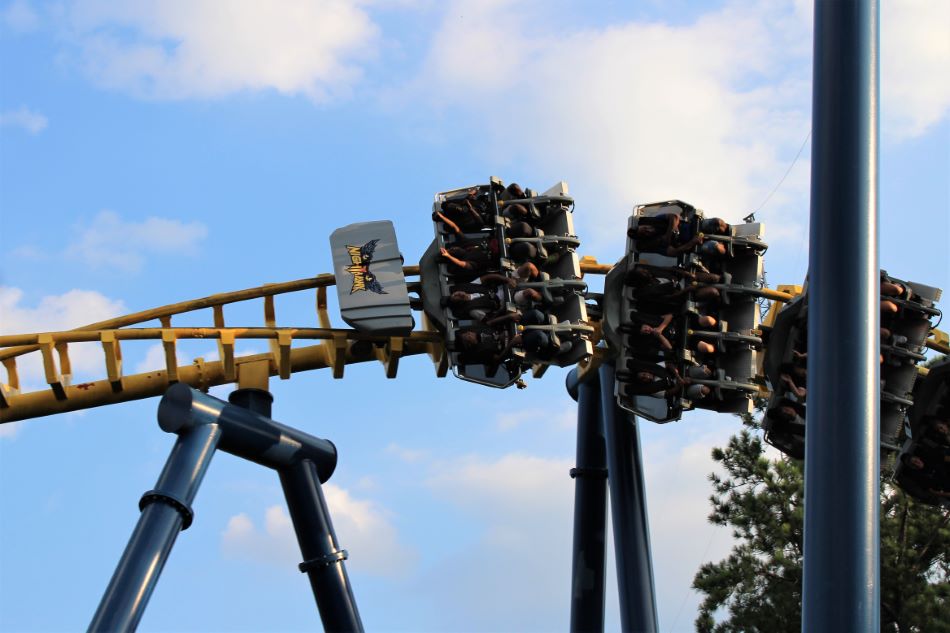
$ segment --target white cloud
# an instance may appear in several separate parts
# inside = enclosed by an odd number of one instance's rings
[[[487,505],[491,506],[491,513],[500,516],[536,516],[547,513],[558,513],[571,506],[569,493],[565,498],[564,492],[574,490],[568,473],[572,465],[569,460],[551,459],[520,453],[510,453],[490,462],[478,455],[465,456],[448,463],[437,465],[432,476],[427,479],[426,485],[455,504],[465,509],[483,509]]]
[[[231,517],[222,536],[222,547],[226,557],[238,559],[247,559],[262,563],[271,563],[283,566],[299,562],[300,555],[295,538],[291,521],[285,510],[280,505],[274,505],[267,508],[265,512],[263,532],[259,531],[250,517],[244,512]]]
[[[112,300],[98,292],[74,289],[60,295],[50,295],[42,297],[36,307],[27,307],[22,305],[23,291],[15,287],[0,287],[0,327],[4,333],[9,334],[66,330],[117,316],[125,311],[125,305],[119,300]]]
[[[199,222],[184,222],[172,219],[150,217],[141,222],[125,221],[116,212],[105,210],[96,215],[91,222],[81,227],[76,241],[66,249],[66,254],[94,267],[111,267],[117,270],[128,272],[138,271],[144,263],[146,254],[194,254],[200,241],[207,235],[207,227]]]
[[[0,113],[0,126],[5,127],[13,127],[22,129],[31,134],[37,134],[45,129],[48,124],[48,119],[43,115],[22,106],[15,110],[11,110]]]
[[[328,482],[323,488],[339,544],[351,554],[346,566],[354,571],[377,575],[390,576],[405,572],[405,568],[415,560],[415,553],[400,542],[397,530],[392,523],[388,512],[372,501],[354,497],[348,491]],[[282,505],[273,505],[266,509],[263,531],[259,530],[249,516],[243,513],[231,517],[222,536],[222,548],[226,556],[266,564],[286,565],[300,563],[300,554],[291,520]]]
[[[71,26],[84,69],[97,83],[142,97],[165,99],[216,98],[243,91],[273,90],[286,95],[302,95],[318,103],[348,93],[362,75],[359,62],[375,52],[378,30],[359,3],[351,0],[290,0],[276,4],[247,0],[181,0],[114,2],[90,0],[74,2],[70,10]]]
[[[0,19],[6,26],[15,31],[22,32],[28,32],[33,30],[39,25],[39,19],[36,13],[28,2],[24,0],[14,0],[5,7],[0,13]]]
[[[50,295],[42,297],[35,307],[22,305],[24,292],[20,288],[0,286],[0,330],[5,334],[56,331],[66,330],[118,316],[127,310],[121,300],[113,300],[95,291],[72,290],[60,295]],[[73,378],[94,373],[98,379],[105,375],[102,347],[93,343],[69,344],[69,354]],[[41,357],[38,351],[17,358],[17,368],[22,392],[43,388],[45,383]],[[2,380],[7,383],[7,377],[4,372]]]
[[[881,46],[882,128],[886,134],[890,131],[897,140],[919,136],[945,117],[950,109],[950,36],[950,3],[927,0],[890,0],[881,3]]]

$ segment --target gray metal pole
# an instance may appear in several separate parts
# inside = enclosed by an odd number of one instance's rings
[[[578,384],[576,367],[568,375],[568,390],[577,401],[578,415],[576,466],[570,473],[575,480],[575,490],[572,561],[570,631],[575,633],[604,631],[607,488],[606,450],[601,410],[600,382],[597,373],[585,382]]]
[[[600,367],[601,405],[605,432],[610,503],[615,550],[622,630],[626,632],[655,633],[658,629],[653,572],[645,489],[638,428],[633,415],[619,408],[616,402],[614,368],[607,364]]]
[[[878,153],[878,0],[816,0],[814,27],[813,142],[808,303],[808,431],[806,435],[804,568],[802,630],[807,632],[842,631],[879,631],[879,289],[877,193]]]
[[[329,632],[360,632],[364,630],[344,563],[348,555],[340,546],[332,524],[316,467],[311,460],[304,459],[278,471],[281,484],[304,561],[299,566],[300,571],[307,574],[325,630]]]
[[[89,627],[88,631],[132,631],[136,629],[174,543],[180,530],[187,529],[192,519],[191,505],[212,458],[221,435],[219,425],[211,423],[196,426],[178,437],[154,489],[144,494],[140,502],[141,515]]]

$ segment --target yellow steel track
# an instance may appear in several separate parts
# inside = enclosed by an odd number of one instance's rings
[[[442,336],[422,315],[422,328],[403,336],[370,335],[350,329],[332,327],[327,308],[327,288],[336,284],[333,274],[324,275],[219,294],[142,311],[64,331],[0,336],[0,360],[6,372],[6,383],[0,383],[0,424],[161,395],[173,382],[182,382],[203,390],[230,382],[243,386],[266,387],[269,376],[287,379],[295,372],[331,367],[334,378],[343,378],[345,365],[376,360],[383,364],[387,378],[396,378],[400,357],[429,354],[439,378],[447,375],[448,363]],[[276,295],[316,289],[317,327],[278,327],[274,302]],[[121,342],[133,340],[159,340],[164,348],[165,366],[146,373],[123,375]],[[72,385],[69,343],[99,342],[102,348],[106,378]],[[263,299],[264,327],[237,327],[225,325],[225,305]],[[41,355],[47,389],[21,393],[17,359],[29,354]],[[188,365],[179,365],[176,350],[178,341],[189,339],[215,339],[220,360],[208,361],[198,358]],[[213,327],[173,327],[172,318],[208,308],[213,310]],[[235,341],[243,339],[267,340],[270,352],[244,356],[235,356]],[[600,264],[593,258],[584,257],[580,266],[584,274],[606,274],[612,266]],[[418,276],[419,266],[405,266],[406,277]],[[314,340],[320,343],[301,347],[292,347],[293,341]],[[157,320],[161,327],[135,327]],[[366,341],[372,345],[354,346],[356,341]]]
[[[218,294],[129,314],[67,331],[0,336],[0,360],[6,372],[6,383],[0,383],[0,424],[161,395],[173,382],[182,382],[203,390],[230,382],[249,387],[266,387],[269,376],[287,379],[297,372],[331,367],[333,378],[343,378],[345,365],[376,360],[382,363],[387,378],[396,378],[400,357],[429,354],[439,378],[445,376],[449,365],[442,337],[422,314],[423,327],[404,336],[371,335],[351,329],[332,328],[327,308],[327,288],[336,284],[333,274],[323,274],[315,277]],[[276,295],[315,289],[318,327],[278,327],[274,302]],[[133,340],[159,340],[164,348],[165,367],[144,373],[123,375],[121,342]],[[69,343],[101,343],[106,378],[72,385]],[[262,298],[264,327],[227,327],[223,308],[230,304]],[[48,388],[21,394],[17,358],[36,353],[40,354]],[[208,361],[198,358],[186,365],[178,365],[176,342],[188,339],[213,339],[217,343],[220,360]],[[213,327],[173,327],[173,317],[210,308],[213,312]],[[270,352],[236,357],[234,341],[244,339],[267,340]],[[583,274],[606,274],[612,267],[585,256],[580,263]],[[935,331],[927,346],[947,353],[950,349],[946,333]],[[786,302],[796,294],[792,286],[769,292],[768,298],[776,302]],[[418,265],[403,267],[406,277],[419,275]],[[301,347],[292,347],[293,341],[314,340],[320,343]],[[596,366],[604,357],[600,349],[589,365]],[[133,327],[157,320],[161,327]],[[366,341],[371,345],[353,346],[356,341]]]
[[[314,277],[214,295],[129,314],[68,331],[0,336],[0,359],[6,371],[6,382],[0,385],[0,423],[9,422],[161,395],[172,382],[183,382],[199,389],[235,382],[242,386],[265,386],[270,375],[286,379],[296,372],[330,367],[335,378],[342,378],[346,364],[377,360],[383,363],[387,377],[395,378],[400,357],[429,353],[440,377],[446,374],[448,365],[441,335],[423,318],[423,329],[404,336],[387,337],[332,327],[327,309],[327,288],[336,284],[332,273]],[[315,289],[318,328],[278,327],[274,302],[275,295]],[[164,348],[165,366],[152,372],[123,375],[121,342],[131,340],[159,340]],[[103,351],[105,379],[72,385],[69,343],[100,342]],[[225,325],[224,307],[230,304],[263,298],[264,327],[237,327]],[[220,360],[207,362],[200,358],[187,365],[178,365],[176,343],[185,339],[214,339],[217,343]],[[48,388],[21,394],[17,358],[39,352]],[[208,308],[213,310],[213,327],[172,327],[173,317]],[[268,340],[270,353],[235,356],[235,341],[241,339]],[[301,347],[291,347],[294,340],[316,340],[320,343]],[[406,276],[419,275],[418,266],[404,267]],[[132,327],[157,319],[162,327]],[[366,341],[374,344],[353,348],[354,341]]]

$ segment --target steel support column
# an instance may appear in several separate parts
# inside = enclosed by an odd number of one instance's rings
[[[154,489],[145,493],[139,504],[142,511],[137,524],[89,626],[89,631],[132,631],[136,629],[158,580],[179,532],[190,525],[192,518],[191,505],[212,458],[221,435],[220,427],[213,423],[198,425],[179,435]]]
[[[606,451],[601,406],[600,381],[596,373],[587,381],[577,384],[577,368],[568,375],[568,390],[577,401],[578,415],[576,466],[570,473],[575,480],[575,491],[572,560],[570,631],[577,633],[600,632],[604,631],[607,491]]]
[[[339,632],[364,631],[344,562],[347,556],[346,552],[340,548],[329,514],[316,466],[308,459],[303,459],[278,470],[281,483],[304,561],[300,566],[301,571],[307,573],[324,627],[327,632]]]
[[[814,27],[813,124],[808,323],[808,413],[806,438],[804,568],[802,631],[879,631],[879,308],[877,188],[878,158],[878,0],[816,0]]]
[[[601,404],[605,433],[611,513],[615,550],[622,630],[640,633],[655,633],[658,629],[647,508],[638,427],[634,416],[616,405],[614,368],[603,364],[600,369]]]

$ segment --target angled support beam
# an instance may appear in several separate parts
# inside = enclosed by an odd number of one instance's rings
[[[172,383],[178,381],[178,365],[176,347],[176,336],[173,331],[165,330],[162,333],[162,342],[165,361],[167,382]]]
[[[46,381],[58,400],[62,400],[66,399],[66,395],[65,386],[62,377],[57,369],[54,354],[55,345],[50,334],[43,334],[38,337],[38,344],[40,348],[42,357],[45,377]]]
[[[19,379],[16,360],[16,357],[11,357],[1,361],[7,374],[7,384],[14,392],[19,391],[20,384]]]
[[[332,328],[328,311],[327,294],[327,290],[325,286],[322,286],[317,289],[317,297],[316,306],[319,326],[323,328]]]
[[[332,374],[335,379],[342,379],[344,375],[344,370],[346,362],[346,356],[348,345],[345,333],[335,333],[331,341],[328,341],[327,349],[329,356],[329,363],[332,370]]]
[[[62,375],[64,384],[69,385],[71,381],[72,371],[71,366],[71,362],[68,351],[68,344],[64,342],[58,342],[55,345],[59,361],[60,373]]]
[[[101,333],[101,342],[105,356],[106,367],[108,380],[112,383],[114,390],[121,391],[122,387],[122,359],[120,342],[116,340],[115,332],[110,329]]]
[[[384,366],[387,378],[392,379],[396,378],[400,359],[404,348],[404,340],[400,337],[391,337],[387,342],[385,348],[380,349],[376,348],[376,356]]]
[[[277,348],[278,350],[277,359],[278,376],[284,380],[291,378],[291,371],[290,354],[292,339],[292,331],[282,330],[278,332],[277,341]]]

